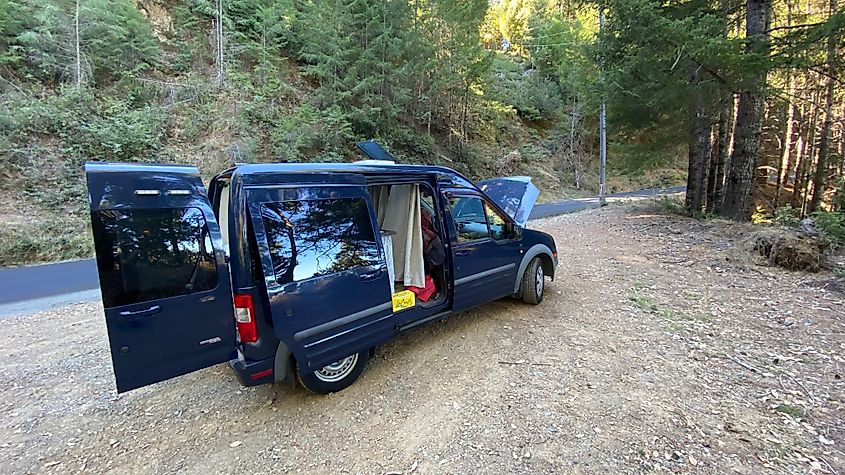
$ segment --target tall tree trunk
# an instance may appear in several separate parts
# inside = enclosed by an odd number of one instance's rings
[[[800,182],[795,191],[796,202],[799,206],[801,218],[805,215],[810,182],[809,177],[815,161],[818,132],[817,128],[819,115],[819,110],[815,105],[820,99],[818,91],[812,93],[812,101],[808,108],[811,115],[806,134],[804,147],[805,151],[804,155],[803,166],[800,175]]]
[[[215,59],[216,67],[216,72],[215,85],[219,88],[223,88],[225,85],[224,68],[224,54],[223,50],[224,46],[223,30],[223,26],[222,22],[223,18],[223,0],[216,0],[215,6],[216,10],[215,35],[216,47],[216,55]]]
[[[792,206],[797,208],[799,203],[802,183],[802,175],[806,166],[804,158],[806,150],[806,143],[804,137],[799,134],[796,144],[795,169],[793,184],[793,189],[789,199]]]
[[[78,89],[82,84],[81,57],[80,32],[79,20],[80,16],[80,0],[76,0],[75,9],[75,60],[74,75],[75,84]]]
[[[710,168],[708,175],[708,191],[706,207],[707,212],[711,213],[720,208],[724,199],[726,166],[731,152],[735,113],[734,111],[735,103],[734,94],[723,85],[720,91],[718,118],[716,126],[716,136],[712,146]],[[729,32],[729,24],[728,24],[730,4],[729,0],[720,0],[722,25],[722,34],[727,39]]]
[[[728,180],[725,199],[720,210],[722,214],[734,220],[745,221],[750,219],[753,211],[755,182],[755,172],[761,149],[762,131],[765,109],[765,87],[767,72],[763,69],[753,73],[752,86],[747,90],[741,91],[735,133],[735,144],[731,159],[731,168]],[[770,22],[771,0],[746,0],[746,48],[751,53],[765,55],[769,52],[768,33]]]
[[[692,76],[692,111],[689,147],[688,174],[685,207],[689,213],[701,213],[706,194],[707,173],[710,150],[710,135],[711,129],[710,120],[703,95],[700,71],[696,70]]]
[[[797,207],[801,201],[801,192],[803,185],[803,177],[806,169],[808,146],[807,146],[811,131],[812,126],[809,119],[813,106],[806,103],[802,105],[798,123],[799,127],[796,152],[795,175],[791,200],[793,206]],[[806,86],[810,78],[805,78],[804,85]]]
[[[577,101],[577,95],[573,93],[572,104],[570,112],[570,131],[568,149],[565,151],[572,159],[571,163],[573,168],[574,182],[576,189],[581,190],[581,152],[580,147],[576,147],[576,126],[580,117],[580,108]]]
[[[827,58],[828,74],[826,85],[825,118],[822,127],[818,148],[818,159],[813,179],[813,193],[809,208],[810,214],[818,209],[824,195],[825,181],[828,169],[828,156],[831,131],[833,121],[834,79],[836,72],[835,62],[836,58],[835,34],[830,34],[827,39]],[[831,16],[835,14],[837,4],[836,0],[830,0],[829,6]]]
[[[734,94],[730,93],[724,96],[719,115],[719,154],[717,159],[716,174],[714,181],[713,206],[711,211],[720,209],[724,200],[725,192],[726,177],[728,173],[729,159],[731,155],[733,147],[734,132],[736,115],[736,109],[738,102]]]
[[[840,126],[839,131],[840,135],[840,139],[838,147],[838,153],[840,157],[839,171],[839,175],[841,179],[845,176],[845,103],[843,103],[842,110],[840,117]],[[839,192],[845,192],[844,190]]]
[[[793,140],[794,130],[795,112],[796,106],[791,100],[787,106],[786,121],[784,135],[782,142],[782,154],[779,167],[774,202],[775,209],[779,206],[781,192],[783,187],[788,180],[793,164],[793,154],[791,153]],[[790,97],[794,96],[795,87],[793,77],[788,77]]]
[[[789,97],[788,101],[784,136],[782,142],[782,150],[781,159],[778,168],[778,173],[774,201],[773,205],[776,210],[779,205],[781,190],[790,173],[792,157],[791,150],[792,146],[795,105],[793,98],[795,94],[795,79],[791,71],[787,71],[787,88]],[[789,27],[792,23],[792,3],[789,1],[786,2],[787,9],[786,26]]]
[[[706,191],[705,210],[708,212],[712,212],[714,208],[714,198],[716,174],[716,170],[718,166],[718,156],[720,152],[719,145],[719,133],[720,125],[718,121],[714,124],[711,124],[710,137],[710,146],[709,169],[707,175]]]

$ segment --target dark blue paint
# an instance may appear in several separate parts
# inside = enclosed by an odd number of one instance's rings
[[[524,227],[536,200],[539,196],[539,190],[531,182],[531,177],[516,176],[515,177],[495,178],[478,182],[479,188],[488,196],[498,203],[503,209],[515,222]]]
[[[152,208],[199,208],[204,215],[212,242],[218,277],[218,286],[211,290],[107,308],[104,309],[118,393],[123,392],[227,361],[234,356],[236,337],[233,316],[232,292],[229,283],[229,272],[225,261],[220,233],[197,169],[193,167],[175,167],[159,166],[145,167],[102,164],[87,164],[86,168],[91,212],[119,208],[137,209]],[[138,196],[135,190],[159,190],[159,196]],[[188,190],[188,195],[168,195],[172,190]],[[98,254],[98,262],[108,262],[108,258]]]
[[[454,300],[452,311],[461,311],[500,298],[511,295],[521,248],[521,233],[516,227],[511,238],[495,241],[491,238],[462,242],[458,241],[458,225],[454,221],[451,213],[446,213],[447,219],[446,228],[450,234],[454,290]],[[446,197],[474,197],[485,200],[483,193],[457,189],[459,190],[446,190]],[[487,274],[480,278],[474,278],[480,274]],[[491,201],[487,200],[488,204],[493,204]]]
[[[134,388],[225,361],[237,349],[239,357],[231,362],[240,380],[248,385],[275,380],[269,375],[254,381],[249,375],[273,367],[277,347],[289,348],[303,371],[310,371],[393,338],[399,328],[434,319],[512,294],[524,250],[540,242],[556,253],[552,236],[510,223],[508,238],[459,243],[448,206],[447,194],[473,194],[486,200],[490,207],[507,216],[501,207],[513,202],[505,192],[492,201],[465,177],[445,167],[372,164],[276,164],[240,165],[217,176],[210,185],[211,201],[206,195],[195,168],[125,164],[90,164],[87,168],[92,209],[103,207],[174,207],[193,206],[202,210],[212,235],[220,284],[214,291],[146,302],[125,308],[105,309],[119,392]],[[357,197],[366,200],[374,233],[378,237],[375,214],[366,187],[369,183],[427,183],[432,186],[446,250],[444,299],[438,304],[421,306],[392,315],[389,286],[381,241],[377,239],[381,263],[285,284],[277,282],[260,213],[261,203],[300,199]],[[252,294],[255,304],[260,341],[247,344],[235,343],[232,292]],[[227,267],[217,224],[210,202],[218,203],[222,192],[229,193],[228,226],[230,260]],[[190,196],[138,197],[134,189],[175,189],[190,189]],[[115,312],[144,310],[158,305],[157,314],[131,322],[118,321]],[[200,335],[219,336],[221,341],[207,349],[198,345]],[[216,297],[212,302],[200,303],[207,295]],[[555,257],[546,256],[553,267]]]
[[[340,185],[327,187],[312,187],[307,183],[295,188],[251,188],[248,192],[248,206],[258,246],[276,336],[288,346],[303,369],[308,371],[318,369],[353,353],[373,346],[372,340],[383,341],[393,336],[393,321],[381,318],[392,314],[390,307],[355,321],[306,338],[295,338],[297,334],[326,323],[391,302],[388,276],[380,239],[376,240],[379,250],[380,265],[363,267],[289,283],[280,284],[276,279],[270,254],[266,233],[259,209],[262,203],[307,199],[355,198],[365,200],[369,212],[370,226],[375,229],[376,218],[362,176],[333,176]],[[379,235],[373,230],[373,236]]]

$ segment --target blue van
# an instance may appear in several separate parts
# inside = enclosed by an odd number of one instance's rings
[[[206,191],[196,167],[92,162],[85,165],[97,264],[117,390],[124,392],[228,361],[243,385],[298,381],[309,390],[325,395],[351,385],[363,371],[375,347],[412,328],[503,297],[517,297],[532,305],[542,301],[545,277],[554,278],[557,262],[556,245],[549,234],[523,228],[539,192],[526,177],[499,178],[475,184],[446,167],[403,165],[384,160],[390,156],[372,140],[358,147],[372,159],[348,164],[240,164],[214,177]]]

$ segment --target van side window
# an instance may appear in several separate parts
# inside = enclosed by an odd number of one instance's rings
[[[100,275],[104,306],[108,308],[215,289],[218,282],[214,251],[206,222],[201,210],[197,208],[167,208],[163,209],[112,209],[92,212],[92,228],[97,245],[98,267]]]
[[[265,203],[261,205],[260,211],[268,243],[276,281],[282,285],[311,278],[361,267],[379,264],[381,260],[367,204],[363,198],[345,198],[339,199],[305,200]]]
[[[484,203],[484,207],[486,214],[491,237],[495,240],[503,240],[511,238],[508,226],[507,225],[508,221],[498,211],[485,201]]]
[[[450,208],[453,219],[457,228],[458,242],[465,242],[489,238],[489,233],[485,211],[481,198],[473,196],[452,196],[450,199]]]

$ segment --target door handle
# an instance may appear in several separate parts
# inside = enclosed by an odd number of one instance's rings
[[[124,321],[133,321],[152,316],[158,313],[163,309],[158,305],[154,305],[145,310],[131,311],[123,311],[119,313],[119,320]]]
[[[466,256],[470,254],[471,250],[469,249],[463,249],[459,250],[456,250],[455,253],[456,256]]]
[[[383,269],[377,269],[379,270],[359,274],[359,278],[363,281],[371,281],[376,280],[383,275]]]

